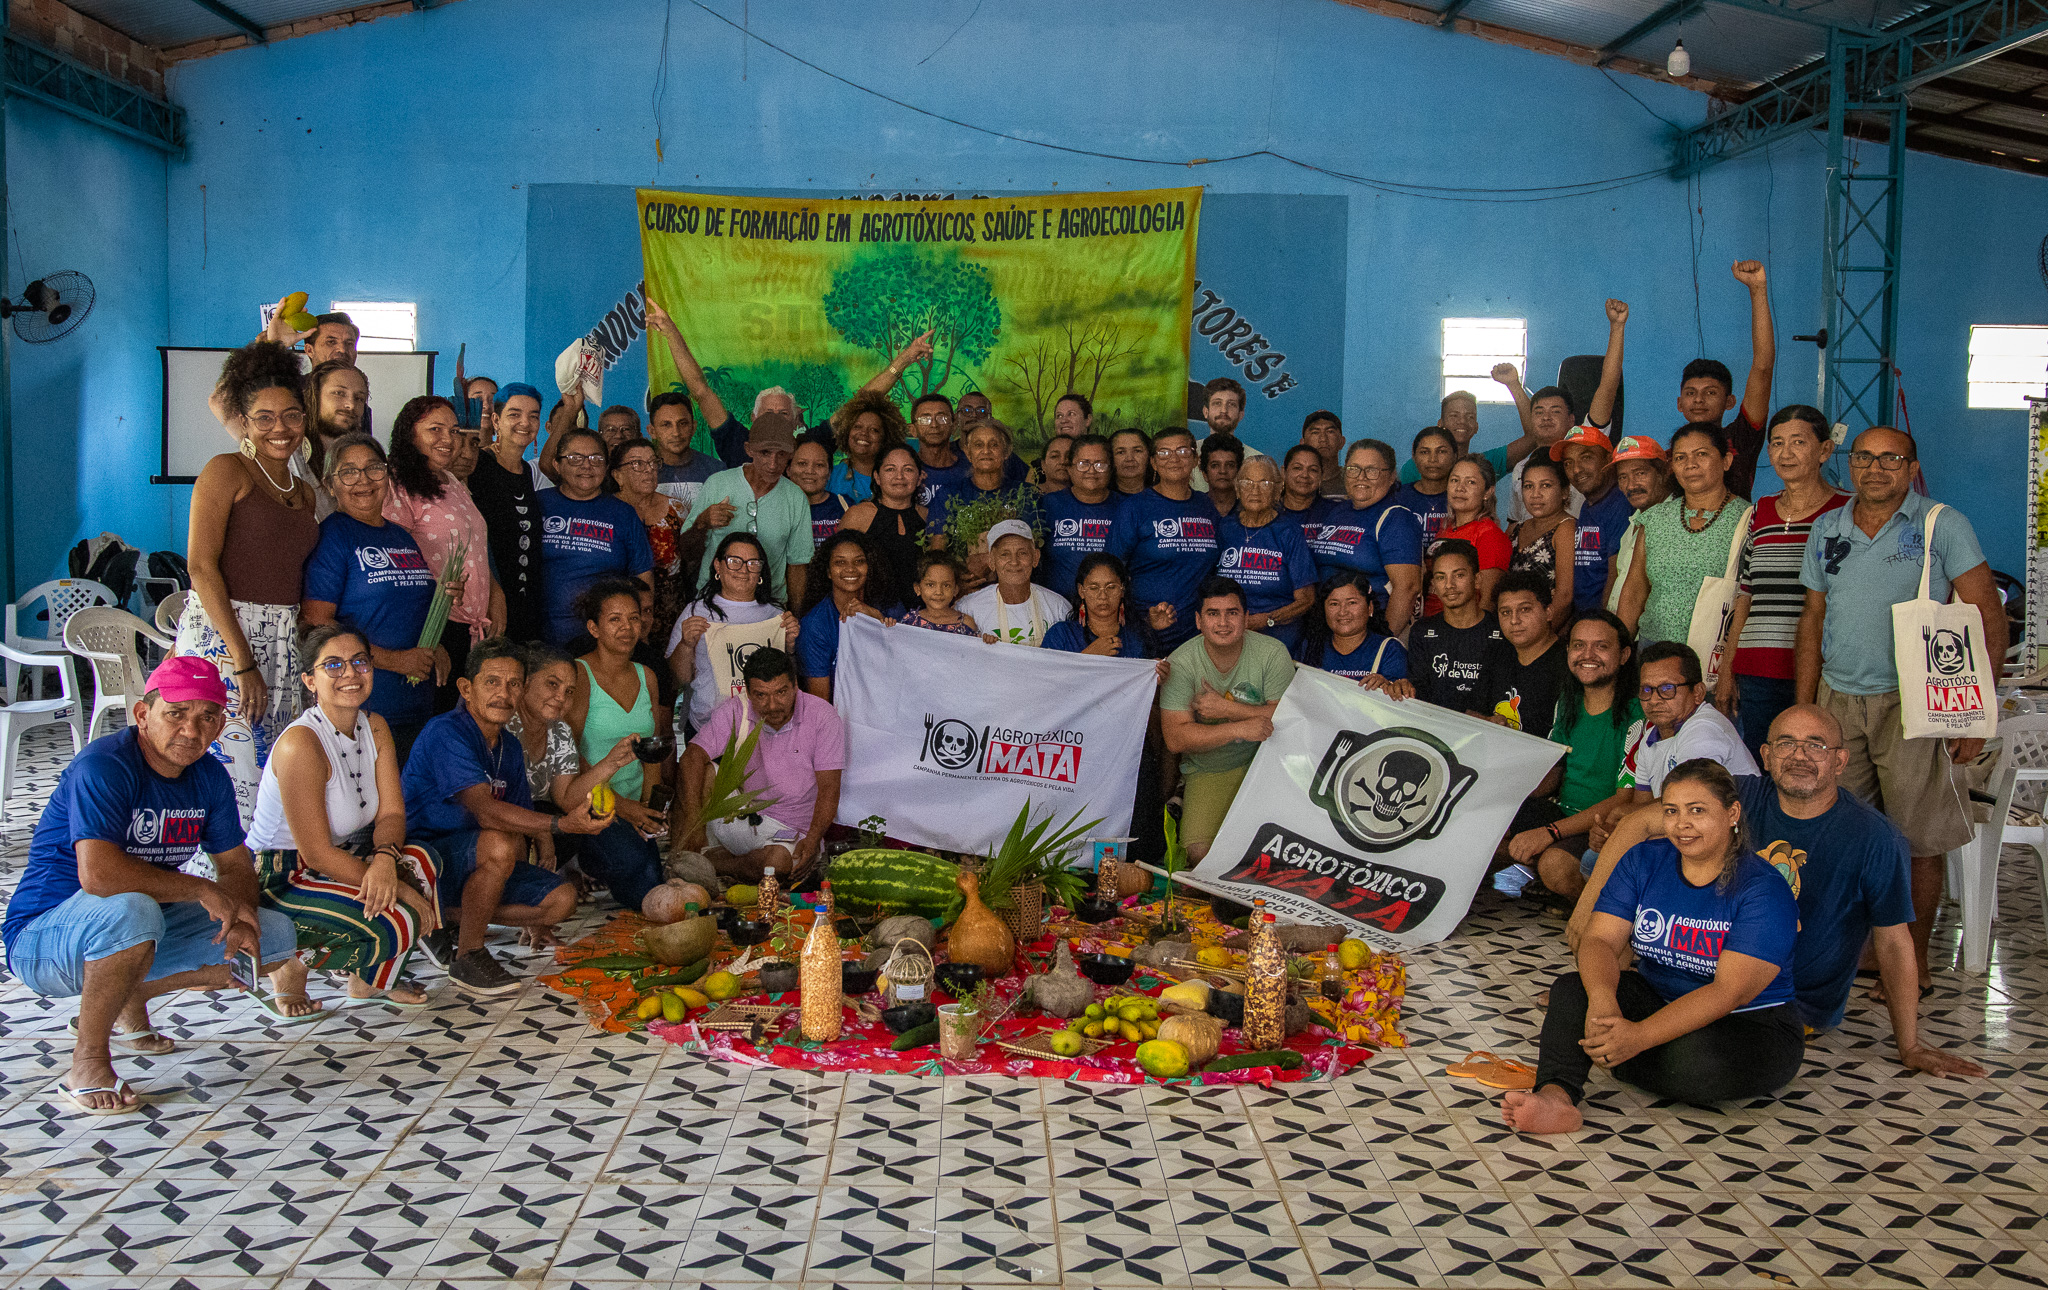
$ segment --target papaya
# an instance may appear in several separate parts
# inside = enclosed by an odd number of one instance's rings
[[[592,816],[604,816],[613,814],[616,808],[616,795],[608,782],[600,782],[589,791],[588,799]]]

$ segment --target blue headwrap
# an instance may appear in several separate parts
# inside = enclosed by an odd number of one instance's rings
[[[494,407],[502,408],[512,396],[525,396],[531,398],[544,409],[546,404],[538,390],[529,384],[518,382],[514,382],[499,386],[493,398]]]

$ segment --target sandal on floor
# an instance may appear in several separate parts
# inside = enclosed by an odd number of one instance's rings
[[[91,1116],[113,1116],[139,1113],[144,1105],[140,1098],[132,1104],[117,1104],[107,1107],[95,1107],[84,1100],[88,1095],[99,1093],[111,1093],[121,1097],[134,1092],[125,1079],[120,1079],[115,1086],[74,1089],[59,1082],[59,1091],[64,1100],[71,1105],[76,1113]]]
[[[1470,1078],[1488,1087],[1506,1090],[1533,1090],[1536,1072],[1534,1068],[1513,1059],[1503,1059],[1488,1051],[1478,1050],[1469,1054],[1465,1060],[1447,1067],[1447,1073],[1455,1077]]]
[[[175,1041],[152,1029],[133,1032],[111,1032],[109,1038],[110,1047],[126,1053],[142,1056],[165,1056],[177,1050]],[[69,1023],[69,1031],[75,1038],[78,1033],[78,1020],[75,1016]],[[161,1041],[167,1047],[149,1047],[141,1046],[150,1041]]]
[[[417,1002],[406,1002],[393,998],[387,991],[369,996],[358,997],[352,995],[346,996],[345,1007],[355,1007],[371,1005],[379,1005],[401,1011],[422,1010],[431,1004],[431,997],[424,998]]]
[[[290,1025],[310,1023],[319,1019],[323,1014],[323,1010],[318,1008],[300,1015],[292,1015],[284,1011],[282,1004],[288,999],[311,1001],[310,996],[301,993],[281,996],[261,995],[256,998],[257,1006],[269,1015],[275,1024]]]

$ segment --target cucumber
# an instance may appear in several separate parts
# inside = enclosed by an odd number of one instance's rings
[[[589,968],[606,972],[625,971],[638,971],[654,965],[652,959],[636,955],[607,955],[587,958],[570,965],[571,968]]]
[[[934,1020],[908,1030],[894,1040],[891,1046],[892,1051],[903,1052],[933,1044],[938,1038],[939,1022]]]
[[[693,985],[709,971],[709,957],[675,971],[640,978],[639,984],[645,991],[681,985]]]
[[[869,848],[847,851],[832,862],[829,875],[838,904],[847,909],[864,911],[877,905],[889,913],[906,913],[950,919],[964,900],[955,883],[960,871],[956,864],[927,853],[908,850]]]
[[[1204,1072],[1226,1072],[1244,1069],[1270,1066],[1288,1070],[1298,1069],[1304,1064],[1301,1055],[1294,1050],[1271,1050],[1230,1055],[1214,1059],[1203,1068]]]

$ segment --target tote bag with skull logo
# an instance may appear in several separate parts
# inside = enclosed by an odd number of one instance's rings
[[[1932,543],[1936,519],[1945,506],[1938,503],[1928,510],[1923,527],[1923,568],[1917,597],[1892,606],[1895,656],[1903,733],[1906,738],[1991,738],[1996,732],[1998,660],[1987,653],[1982,617],[1977,607],[1968,603],[1938,603],[1930,597]]]

